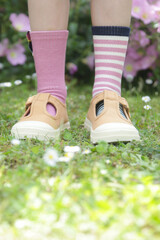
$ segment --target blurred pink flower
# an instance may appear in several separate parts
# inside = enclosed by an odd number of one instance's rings
[[[158,26],[157,32],[160,33],[160,23],[159,21]]]
[[[26,59],[26,57],[24,53],[25,52],[25,48],[20,44],[19,43],[15,45],[14,44],[13,48],[8,49],[6,55],[8,61],[13,65],[14,65],[14,66],[19,64],[22,65],[25,63]]]
[[[152,6],[153,5],[151,5],[145,0],[146,1],[138,0],[133,0],[132,11],[132,16],[138,19],[140,19],[146,24],[148,24],[152,22],[154,18],[154,12]]]
[[[140,69],[138,70],[144,70],[150,67],[156,60],[158,56],[157,47],[154,43],[153,45],[149,46],[146,51],[146,56],[145,56],[136,63],[138,68]]]
[[[150,41],[147,37],[146,33],[145,32],[141,30],[137,30],[134,35],[134,40],[140,43],[140,46],[144,47],[148,45],[150,42]]]
[[[95,58],[93,53],[92,55],[90,55],[87,57],[83,59],[82,60],[83,63],[87,65],[90,69],[91,70],[93,70],[95,66]]]
[[[0,43],[0,57],[2,57],[6,55],[6,53],[8,46],[9,41],[7,38],[3,39],[2,43],[1,41]]]
[[[13,27],[17,30],[21,32],[26,32],[30,30],[30,27],[29,20],[28,16],[22,13],[18,15],[14,13],[13,12],[10,16],[10,18],[9,18],[11,22]]]
[[[92,71],[93,70],[95,65],[95,59],[94,55],[91,55],[86,58],[86,63],[89,67]]]
[[[136,60],[142,57],[143,56],[143,52],[138,49],[133,48],[135,47],[129,46],[127,52],[127,56],[133,59],[134,60]]]
[[[136,75],[138,71],[137,66],[135,63],[137,62],[135,61],[131,58],[128,56],[127,55],[125,62],[124,68],[123,75],[126,79],[128,78],[130,79],[132,75],[132,77],[133,79]]]
[[[76,65],[73,63],[68,63],[67,66],[68,69],[70,74],[73,75],[78,71],[78,69],[77,65]]]

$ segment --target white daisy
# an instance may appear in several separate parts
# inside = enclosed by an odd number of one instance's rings
[[[153,83],[153,80],[151,79],[146,79],[145,83],[149,85]]]
[[[81,95],[78,97],[82,100],[85,100],[86,98],[86,96],[85,95]]]
[[[51,186],[53,186],[55,182],[56,179],[53,177],[52,177],[48,179],[48,184]]]
[[[131,83],[131,81],[132,83],[134,79],[133,75],[129,74],[128,74],[126,78],[127,82]]]
[[[22,80],[15,80],[14,83],[15,85],[19,85],[22,84]]]
[[[26,75],[25,77],[26,79],[30,79],[33,78],[29,75]]]
[[[55,149],[49,148],[48,148],[45,153],[43,157],[44,161],[47,165],[52,166],[52,167],[55,166],[59,159],[58,154],[58,153]]]
[[[64,148],[64,152],[71,153],[76,153],[81,151],[80,147],[78,146],[65,146]]]
[[[83,151],[82,154],[90,154],[91,152],[91,150],[89,149],[87,149]]]
[[[26,227],[32,226],[33,223],[29,220],[27,219],[17,219],[14,224],[16,228],[21,229],[22,229]]]
[[[104,169],[100,170],[100,171],[102,175],[106,175],[107,174],[107,170]]]
[[[4,83],[0,83],[0,87],[11,87],[12,85],[12,83],[10,82],[2,82]]]
[[[144,96],[143,98],[142,96],[142,101],[144,101],[146,103],[150,101],[152,99],[148,96]]]
[[[59,161],[62,162],[68,162],[72,159],[70,158],[65,156],[61,156],[60,158],[59,156]]]
[[[110,162],[110,160],[108,158],[106,161],[106,164],[109,164]]]
[[[1,71],[4,67],[4,64],[2,63],[0,63],[0,69]]]
[[[36,79],[37,78],[37,74],[35,73],[33,73],[32,76],[33,79]]]
[[[146,105],[145,104],[144,109],[149,110],[152,108],[150,105]]]
[[[15,145],[19,145],[21,143],[20,140],[16,139],[12,139],[11,142],[11,144]]]

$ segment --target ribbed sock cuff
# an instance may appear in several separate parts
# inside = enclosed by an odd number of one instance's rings
[[[35,39],[53,39],[51,38],[56,39],[54,38],[59,39],[67,39],[69,34],[69,31],[67,30],[58,30],[56,31],[32,31],[30,32],[31,40],[34,38]]]
[[[92,34],[95,35],[102,35],[117,36],[128,36],[129,38],[130,32],[130,27],[116,26],[92,26]]]

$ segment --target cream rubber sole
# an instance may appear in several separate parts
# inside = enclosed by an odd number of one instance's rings
[[[127,142],[134,140],[140,140],[140,138],[138,130],[132,125],[121,123],[109,123],[103,124],[95,129],[95,130],[92,129],[92,125],[90,121],[86,118],[84,125],[84,127],[90,131],[90,135],[91,141],[92,143],[96,143],[100,141],[105,141],[109,143],[112,142],[116,142],[120,141]]]
[[[18,139],[34,138],[40,140],[58,139],[60,135],[60,132],[64,130],[65,129],[69,129],[70,127],[70,123],[68,122],[62,125],[61,126],[60,128],[56,129],[52,128],[49,124],[43,122],[37,121],[22,121],[24,122],[19,122],[14,125],[11,130],[11,135]]]

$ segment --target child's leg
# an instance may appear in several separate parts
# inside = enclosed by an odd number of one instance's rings
[[[69,0],[28,0],[29,15],[31,28],[31,38],[32,42],[35,65],[37,75],[38,85],[38,93],[50,93],[65,103],[66,99],[67,93],[65,82],[65,58],[68,33],[67,27],[68,27],[69,8],[70,4]],[[56,114],[56,110],[52,105],[48,104],[47,109],[50,114],[54,116]]]
[[[97,1],[95,0],[91,0],[91,9],[92,25],[95,26],[124,26],[128,27],[130,25],[131,15],[132,0],[115,0],[111,1],[107,0],[101,0]]]
[[[91,0],[91,4],[92,28],[94,45],[95,53],[95,60],[96,68],[95,81],[93,91],[93,96],[106,89],[114,91],[121,95],[121,86],[122,70],[123,70],[126,53],[128,43],[129,33],[130,29],[129,28],[131,16],[131,12],[132,0],[112,0],[114,1],[106,0]]]
[[[68,19],[69,13],[70,1],[68,0],[28,0],[29,17],[30,21],[31,29],[33,31],[46,31],[63,30],[67,30],[68,26]]]
[[[20,139],[29,138],[37,138],[41,140],[52,138],[54,139],[59,137],[62,130],[70,127],[66,106],[65,102],[66,102],[67,91],[65,83],[65,61],[67,41],[69,31],[67,30],[69,14],[69,8],[70,4],[69,0],[28,0],[29,14],[31,28],[30,35],[32,43],[33,54],[37,76],[38,94],[29,98],[26,103],[26,111],[19,121],[12,127],[11,134]]]
[[[121,81],[128,42],[130,30],[129,26],[130,24],[132,0],[91,0],[92,29],[94,46],[95,58],[95,80],[92,95],[92,99],[85,123],[85,127],[90,130],[92,142],[105,141],[109,142],[124,141],[139,140],[139,134],[137,130],[133,125],[130,118],[128,103],[124,98],[121,98]]]

